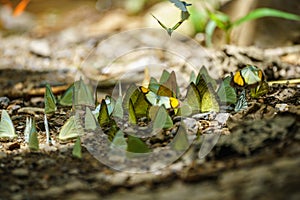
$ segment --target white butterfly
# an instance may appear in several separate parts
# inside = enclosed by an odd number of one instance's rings
[[[7,112],[6,110],[2,110],[0,125],[0,138],[4,137],[5,138],[13,138],[18,136],[16,135],[14,127],[10,117]]]

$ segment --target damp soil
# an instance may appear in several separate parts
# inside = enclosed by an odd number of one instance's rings
[[[163,169],[150,173],[130,173],[114,170],[95,158],[83,145],[81,159],[72,156],[74,141],[60,142],[57,138],[62,126],[72,114],[71,108],[61,107],[53,114],[48,116],[51,137],[54,144],[46,145],[44,122],[44,88],[46,83],[50,83],[55,95],[61,95],[75,79],[76,69],[97,45],[111,33],[122,30],[124,20],[130,21],[123,16],[117,16],[113,10],[110,14],[121,22],[106,29],[99,28],[99,22],[95,22],[95,17],[78,25],[59,25],[59,30],[43,25],[27,34],[19,35],[1,35],[0,56],[0,108],[8,110],[19,138],[0,141],[0,200],[12,199],[16,200],[31,199],[192,199],[300,199],[299,185],[300,181],[300,84],[285,83],[272,85],[268,94],[258,99],[249,99],[249,108],[237,113],[231,112],[226,124],[227,132],[221,134],[213,148],[203,160],[197,156],[204,140],[196,140],[182,157]],[[264,50],[254,47],[225,46],[219,49],[207,49],[207,54],[201,58],[201,64],[206,66],[215,78],[220,78],[224,75],[235,71],[245,64],[255,64],[264,70],[268,81],[283,79],[294,79],[300,77],[300,66],[299,62],[300,50],[299,46],[295,46]],[[40,144],[40,151],[31,152],[24,140],[26,117],[35,116]],[[105,94],[115,85],[108,81],[112,75],[107,73],[103,80],[99,79],[98,93]],[[41,39],[50,46],[51,52],[47,54],[39,49],[31,48],[30,43]],[[87,8],[74,11],[72,16],[91,16]],[[167,59],[162,59],[176,69],[185,68]],[[118,44],[122,44],[128,39],[121,38]],[[199,59],[195,53],[192,58]],[[80,31],[84,26],[84,33]],[[126,68],[122,67],[117,72]]]

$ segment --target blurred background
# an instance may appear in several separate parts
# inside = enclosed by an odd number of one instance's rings
[[[68,36],[70,40],[78,37],[85,38],[118,31],[147,27],[160,27],[156,20],[150,15],[153,14],[161,20],[166,26],[172,27],[180,18],[180,11],[168,1],[164,0],[61,0],[0,0],[0,25],[1,35],[5,37],[14,34],[28,34],[32,37],[41,38],[65,30],[69,30],[80,27],[80,32]],[[189,9],[191,15],[190,19],[184,22],[176,31],[192,37],[203,43],[204,38],[203,33],[209,19],[206,10],[208,8],[212,11],[221,11],[227,14],[231,20],[235,20],[256,8],[263,7],[273,8],[300,15],[300,2],[295,0],[266,0],[262,1],[256,0],[190,0],[186,2],[194,4]],[[231,44],[246,46],[253,45],[264,48],[279,46],[286,46],[300,43],[300,22],[268,17],[257,20],[248,22],[236,28],[232,32],[232,37]],[[221,46],[225,43],[224,36],[221,31],[216,31],[213,37],[213,42],[216,47]],[[16,7],[23,1],[25,6],[16,11]],[[17,16],[14,12],[18,12]]]

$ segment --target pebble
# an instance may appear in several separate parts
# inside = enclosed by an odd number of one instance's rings
[[[39,159],[41,160],[37,161],[37,165],[41,168],[53,166],[56,164],[56,160],[49,158],[42,158],[44,159]]]
[[[0,159],[6,158],[7,156],[6,152],[0,151]]]
[[[87,184],[86,184],[81,181],[77,180],[73,180],[71,181],[64,186],[65,190],[68,191],[74,191],[83,189],[87,189]]]
[[[92,200],[97,200],[101,199],[98,195],[97,193],[94,193],[90,191],[86,192],[78,192],[74,194],[73,194],[66,198],[68,200],[75,200],[73,199],[80,200],[87,200],[85,199]]]
[[[230,115],[229,113],[218,113],[215,118],[216,121],[218,121],[218,123],[222,125],[222,126],[226,124],[226,122]]]
[[[7,97],[0,97],[0,109],[4,109],[7,108],[10,102],[10,99]]]
[[[42,40],[34,40],[30,43],[29,48],[31,52],[39,56],[46,57],[50,57],[51,53],[50,47],[48,41],[46,40],[40,39]]]
[[[15,176],[22,177],[26,177],[30,174],[29,173],[28,169],[24,168],[17,168],[19,169],[14,169],[12,172],[12,174]]]

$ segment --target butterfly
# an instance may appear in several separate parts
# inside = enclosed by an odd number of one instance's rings
[[[44,96],[45,108],[45,113],[47,114],[55,112],[57,108],[56,103],[57,105],[57,101],[51,89],[51,86],[48,84],[46,84],[46,91]]]
[[[156,106],[165,106],[166,109],[170,109],[170,108],[174,109],[178,107],[180,104],[179,100],[177,98],[170,96],[162,96],[158,95],[152,91],[142,86],[140,88],[141,92],[145,95],[146,99],[148,100],[151,105]],[[166,89],[161,89],[164,90]]]
[[[224,78],[224,79],[221,83],[218,89],[217,93],[219,97],[221,102],[224,103],[231,104],[235,104],[237,100],[237,96],[236,93],[235,88],[233,88],[230,84],[232,77],[230,76],[228,76]]]
[[[181,20],[178,22],[171,28],[166,27],[161,21],[160,23],[160,19],[159,21],[154,15],[152,15],[157,21],[161,26],[163,28],[167,31],[168,35],[171,36],[174,30],[175,30],[182,24],[184,20]]]
[[[11,138],[17,137],[16,133],[15,132],[14,126],[10,117],[6,110],[2,110],[0,125],[0,137],[4,137]]]
[[[248,105],[246,98],[246,93],[244,89],[239,96],[238,100],[237,101],[236,105],[234,109],[235,112],[237,112],[241,110],[245,109],[249,106]]]
[[[257,98],[263,95],[268,93],[269,91],[269,86],[267,82],[265,81],[264,81],[260,83],[257,87],[253,88],[250,89],[250,94],[252,98]]]
[[[187,8],[185,7],[190,6],[192,5],[192,4],[184,2],[185,1],[173,0],[168,0],[172,3],[174,3],[174,5],[182,11],[187,12]]]
[[[232,80],[232,84],[240,87],[253,86],[257,85],[258,84],[264,80],[264,75],[262,71],[262,70],[255,66],[251,65],[247,65],[247,66],[235,73]]]

